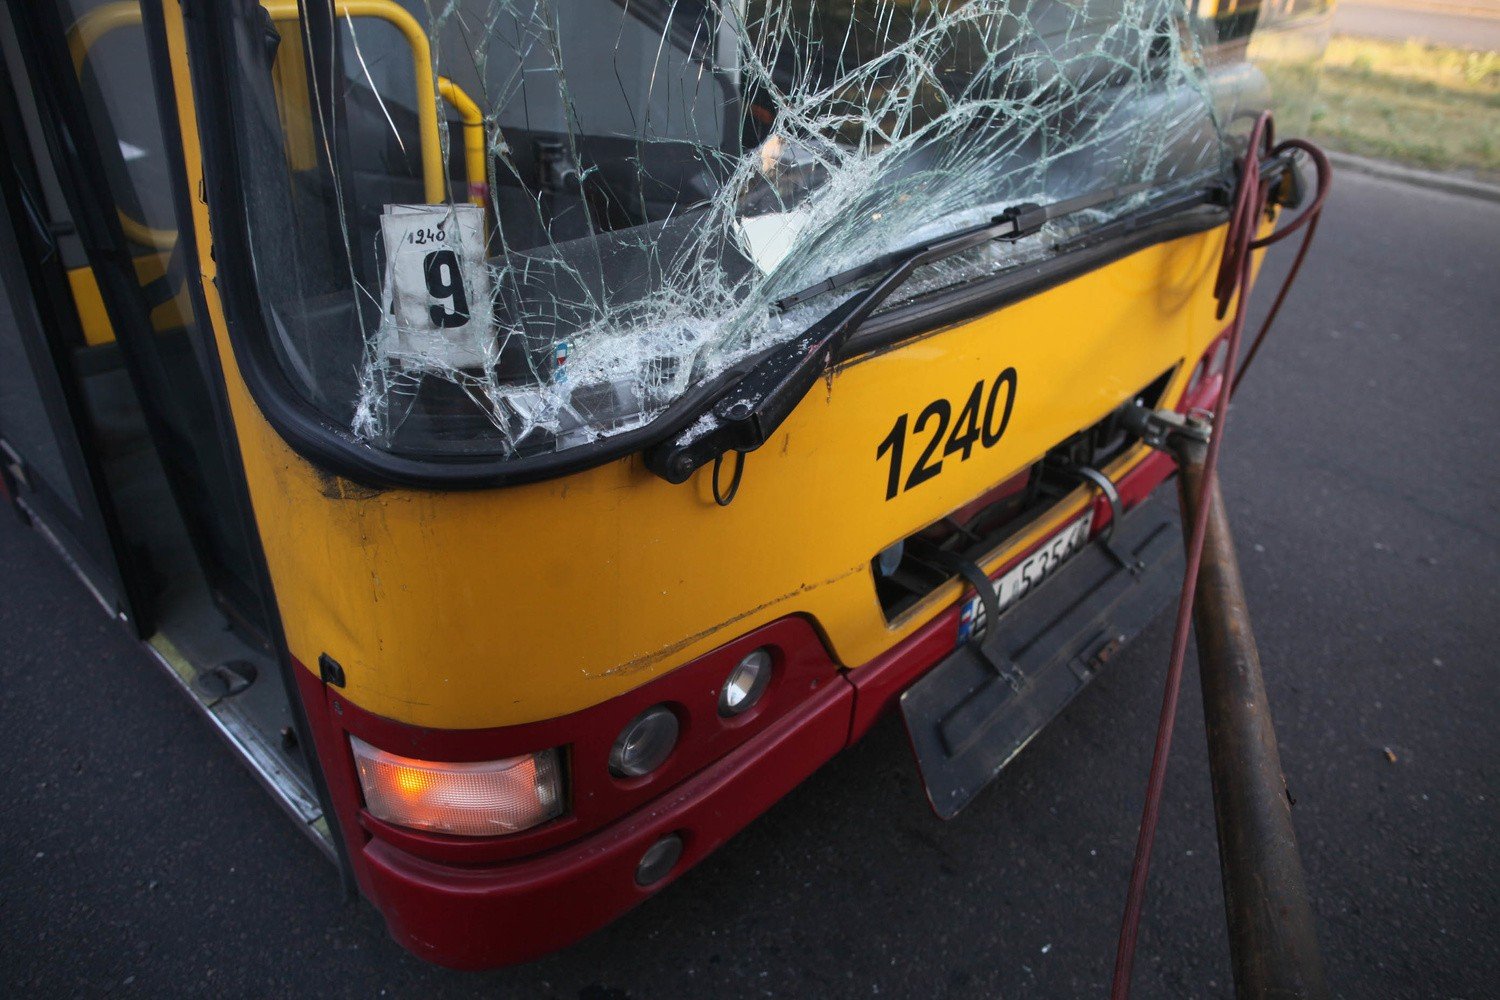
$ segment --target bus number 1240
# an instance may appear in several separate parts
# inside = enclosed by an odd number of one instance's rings
[[[889,500],[940,474],[948,457],[958,452],[960,461],[968,461],[977,444],[987,449],[995,446],[1005,434],[1012,414],[1017,388],[1017,374],[1014,367],[1007,367],[986,387],[985,380],[977,381],[954,419],[953,404],[946,398],[936,399],[923,408],[912,425],[906,412],[900,415],[877,448],[876,460],[890,456],[885,498]],[[914,438],[926,437],[925,445],[902,482],[909,423]]]

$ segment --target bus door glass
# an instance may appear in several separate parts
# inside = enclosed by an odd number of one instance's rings
[[[243,637],[262,647],[269,645],[268,611],[255,579],[253,552],[226,433],[213,393],[214,375],[190,305],[188,261],[179,244],[169,150],[158,116],[152,66],[140,5],[132,0],[62,0],[37,7],[26,21],[34,40],[29,65],[37,98],[50,106],[44,116],[77,152],[74,163],[62,165],[64,189],[78,218],[83,257],[69,262],[68,278],[84,338],[74,351],[74,364],[95,430],[101,458],[136,557],[144,559],[166,615],[203,589],[188,580],[204,580],[213,605]]]
[[[35,126],[36,112],[9,19],[0,10],[0,137],[8,154],[0,176],[0,376],[0,481],[27,519],[58,547],[108,613],[145,627],[118,566],[114,513],[92,450],[85,445],[84,404],[70,371],[72,347],[82,341],[62,260],[69,254],[79,254],[54,178],[36,162],[46,162],[46,150],[27,143],[27,126]]]

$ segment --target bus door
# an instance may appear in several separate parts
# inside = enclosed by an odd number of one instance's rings
[[[63,272],[66,303],[58,306],[63,371],[76,385],[94,448],[127,537],[130,562],[139,563],[154,619],[186,613],[186,606],[204,595],[239,635],[260,648],[270,648],[267,605],[256,579],[254,553],[224,422],[211,387],[216,384],[191,311],[186,258],[179,250],[167,143],[157,114],[151,61],[138,4],[119,0],[60,0],[12,6],[8,34],[19,51],[6,63],[13,91],[33,107],[5,137],[7,149],[31,149],[63,201],[49,207],[49,225],[67,234],[46,266]]]
[[[51,176],[38,168],[24,139],[23,113],[34,119],[35,109],[20,100],[30,89],[17,86],[18,51],[8,24],[0,24],[0,69],[9,85],[0,87],[0,131],[7,153],[0,171],[0,382],[0,484],[25,518],[56,547],[111,616],[126,621],[142,635],[150,626],[141,616],[143,600],[129,588],[116,557],[119,541],[118,523],[93,450],[84,445],[85,405],[76,381],[69,376],[71,347],[82,340],[61,260],[73,238],[69,226],[56,211],[62,199]]]
[[[72,403],[47,415],[54,439],[50,451],[31,438],[17,449],[27,481],[48,482],[46,460],[59,452],[90,473],[86,495],[94,500],[92,546],[107,565],[118,565],[113,591],[130,590],[135,630],[156,660],[173,673],[276,799],[326,851],[333,844],[300,707],[289,695],[288,663],[278,652],[279,630],[214,352],[196,318],[191,240],[180,238],[179,139],[158,117],[158,86],[168,86],[162,45],[142,25],[151,12],[132,0],[11,0],[0,9],[7,101],[22,110],[0,117],[5,148],[36,164],[5,178],[7,222],[20,233],[19,252],[32,274],[34,308],[47,332],[23,334],[52,352],[31,351],[34,391],[14,394],[5,386],[0,417],[8,429],[16,411],[46,390]]]

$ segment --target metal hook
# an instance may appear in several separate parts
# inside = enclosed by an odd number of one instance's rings
[[[722,507],[727,507],[734,499],[739,489],[744,469],[745,459],[745,452],[735,451],[737,458],[727,494],[720,491],[720,475],[725,453],[721,453],[715,457],[712,475],[712,489],[715,502]]]
[[[1115,527],[1123,513],[1123,503],[1115,484],[1099,470],[1082,464],[1065,467],[1064,471],[1092,485],[1099,490],[1111,509],[1111,519],[1095,539],[1116,563],[1133,574],[1139,574],[1143,567],[1140,561],[1118,552],[1111,542]]]

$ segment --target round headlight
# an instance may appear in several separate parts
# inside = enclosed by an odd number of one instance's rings
[[[772,674],[772,656],[766,648],[760,648],[746,655],[730,673],[721,690],[718,702],[718,709],[721,716],[730,717],[747,711],[757,703],[767,686]]]
[[[648,774],[660,765],[672,751],[678,736],[679,724],[674,712],[664,705],[657,705],[642,713],[625,726],[612,747],[609,758],[609,769],[616,777],[638,777]]]

